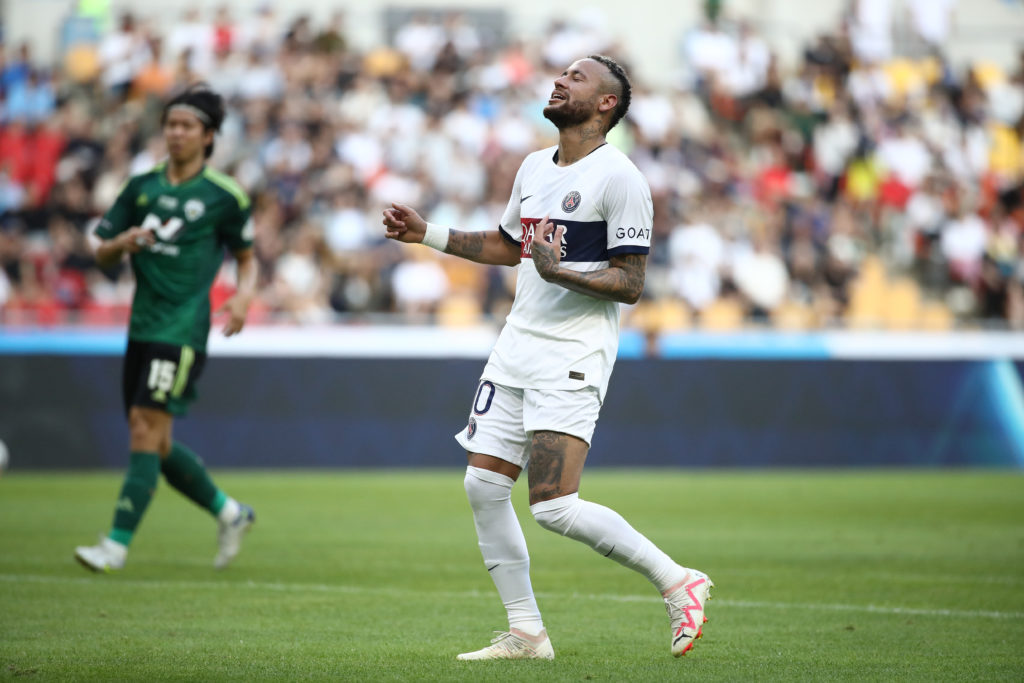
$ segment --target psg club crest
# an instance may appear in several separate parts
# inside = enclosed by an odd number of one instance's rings
[[[467,438],[472,440],[477,430],[477,422],[474,417],[470,416],[468,421],[467,432]]]
[[[577,191],[570,191],[563,199],[561,203],[561,208],[567,213],[571,213],[577,209],[581,202],[581,194]]]

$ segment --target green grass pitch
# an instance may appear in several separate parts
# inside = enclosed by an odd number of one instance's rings
[[[528,514],[523,481],[513,494],[532,553],[532,579],[557,656],[554,662],[455,662],[456,653],[481,647],[507,622],[479,554],[460,471],[219,471],[215,479],[232,495],[255,506],[258,518],[238,560],[224,573],[212,570],[216,532],[214,521],[162,483],[135,540],[126,570],[112,575],[89,574],[72,560],[73,546],[92,543],[109,522],[122,473],[9,473],[0,480],[0,680],[669,681],[953,681],[1024,680],[1024,475],[1005,471],[693,471],[592,469],[583,476],[582,497],[611,506],[675,558],[709,573],[716,583],[704,637],[684,659],[670,657],[667,619],[659,596],[643,578],[576,543],[540,529]]]

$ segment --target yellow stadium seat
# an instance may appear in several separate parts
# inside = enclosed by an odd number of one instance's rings
[[[447,276],[451,290],[455,292],[465,292],[476,293],[481,291],[486,268],[476,263],[454,256],[441,257],[440,263]]]
[[[890,86],[891,98],[896,101],[901,101],[909,95],[922,92],[926,85],[926,73],[919,63],[907,59],[897,58],[883,65],[883,71]]]
[[[745,315],[742,305],[733,298],[720,298],[701,311],[700,320],[700,328],[711,331],[732,331],[740,329],[743,325]]]
[[[881,323],[883,315],[883,303],[886,293],[887,285],[885,268],[880,258],[869,254],[861,263],[857,277],[850,285],[850,300],[845,316],[848,326],[861,329],[878,327]]]
[[[639,302],[634,306],[625,312],[622,322],[623,327],[628,327],[647,332],[654,331],[654,309],[655,305],[653,302],[644,300]]]
[[[937,301],[927,301],[922,304],[919,325],[920,329],[931,331],[944,331],[951,330],[954,326],[954,317],[952,313],[944,303]]]
[[[858,281],[864,281],[873,284],[884,284],[886,280],[886,272],[885,267],[880,257],[872,254],[864,257],[858,269]]]
[[[929,86],[934,85],[942,77],[943,73],[942,63],[937,59],[933,57],[926,57],[918,61],[918,66],[923,77]]]
[[[921,311],[921,297],[920,290],[916,282],[908,278],[900,278],[892,283],[887,289],[883,298],[883,316],[886,328],[903,330],[912,329],[918,327]]]
[[[1006,179],[1017,179],[1024,170],[1024,146],[1015,130],[1003,124],[993,122],[988,127],[988,133],[991,141],[989,156],[989,166],[993,172]]]
[[[691,314],[685,303],[676,298],[665,298],[658,300],[644,300],[634,306],[623,321],[623,325],[642,331],[648,334],[658,334],[668,331],[676,331],[689,328],[692,324]]]
[[[878,326],[882,317],[883,300],[885,293],[884,284],[868,281],[859,280],[851,286],[849,305],[846,314],[847,323],[850,327],[859,328],[870,328]]]
[[[771,318],[773,325],[776,329],[797,331],[806,330],[814,326],[814,314],[811,308],[804,304],[794,301],[785,301],[771,313]]]
[[[480,323],[482,311],[478,298],[467,294],[447,296],[441,303],[437,312],[437,318],[440,325],[446,327],[470,327]]]
[[[983,88],[988,89],[996,85],[1007,81],[1007,77],[1005,72],[997,63],[985,61],[981,61],[974,64],[972,68],[973,73],[978,82]]]
[[[655,303],[653,311],[655,326],[659,332],[670,331],[676,331],[689,328],[692,324],[691,315],[689,309],[684,302],[678,299],[666,298]]]

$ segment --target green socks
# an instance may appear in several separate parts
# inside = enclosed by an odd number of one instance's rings
[[[130,544],[135,531],[155,491],[161,471],[168,483],[199,506],[218,516],[231,500],[214,485],[200,458],[183,444],[174,441],[169,455],[162,460],[157,453],[133,452],[127,474],[116,507],[113,525],[109,538],[126,546]]]
[[[199,457],[184,445],[175,441],[169,454],[161,463],[161,470],[170,485],[201,507],[217,515],[228,499],[214,484]]]
[[[148,506],[156,489],[162,461],[157,453],[145,452],[131,452],[130,466],[125,478],[116,506],[112,529],[108,537],[126,546],[130,544],[132,537]]]

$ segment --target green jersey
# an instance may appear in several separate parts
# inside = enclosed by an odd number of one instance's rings
[[[109,239],[134,226],[151,229],[157,242],[130,256],[136,281],[128,337],[133,340],[168,343],[205,351],[210,325],[210,290],[223,260],[225,247],[234,252],[251,247],[253,238],[249,198],[237,183],[228,176],[206,167],[194,177],[178,185],[172,185],[166,177],[165,165],[161,164],[149,172],[130,178],[96,230],[98,237]]]

